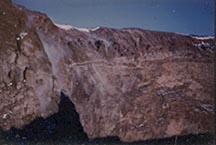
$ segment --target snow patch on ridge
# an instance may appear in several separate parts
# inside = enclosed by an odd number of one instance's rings
[[[80,28],[69,25],[61,24],[55,24],[56,26],[67,31],[73,29],[75,29],[79,31],[86,32],[96,31],[96,30],[100,29],[100,27],[90,28]]]
[[[200,40],[203,40],[214,39],[214,36],[195,36],[193,37],[192,35],[192,39],[193,38]]]
[[[98,26],[89,30],[91,31],[95,31],[101,28]]]
[[[214,36],[198,36],[184,33],[176,33],[175,31],[175,35],[176,34],[184,36],[190,36],[192,38],[199,40],[206,40],[213,39],[216,37]]]
[[[174,32],[175,34],[185,36],[189,36],[189,34],[183,33]]]
[[[73,27],[69,25],[63,25],[65,24],[59,25],[61,24],[55,24],[56,26],[62,29],[67,30],[73,29]]]

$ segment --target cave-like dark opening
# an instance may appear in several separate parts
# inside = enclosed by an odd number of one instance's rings
[[[61,94],[61,98],[59,106],[59,111],[55,114],[45,119],[41,118],[39,118],[34,121],[30,124],[21,129],[14,129],[14,128],[7,132],[3,132],[3,137],[7,139],[8,140],[17,140],[21,139],[22,140],[24,139],[30,141],[41,141],[58,140],[64,138],[68,139],[81,140],[88,140],[87,134],[84,131],[79,119],[79,115],[76,111],[74,104],[70,101],[68,97],[62,93]]]

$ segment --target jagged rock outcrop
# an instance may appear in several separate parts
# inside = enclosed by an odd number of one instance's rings
[[[57,112],[60,99],[60,92],[64,92],[75,105],[76,109],[80,116],[80,120],[83,127],[89,138],[113,136],[117,136],[123,141],[135,141],[180,135],[204,133],[211,133],[213,130],[213,83],[214,76],[213,51],[213,39],[204,39],[172,33],[150,31],[139,29],[120,29],[100,28],[84,31],[74,28],[66,30],[58,27],[44,14],[29,10],[23,7],[12,4],[10,1],[2,0],[0,4],[0,104],[0,127],[6,131],[13,127],[20,128],[28,124],[38,117],[47,117]]]

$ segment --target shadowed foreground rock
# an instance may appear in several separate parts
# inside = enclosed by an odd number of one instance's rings
[[[213,39],[181,35],[173,33],[159,32],[137,29],[114,29],[106,28],[88,29],[68,28],[68,26],[54,25],[48,17],[44,14],[28,10],[20,6],[15,5],[6,0],[0,0],[0,36],[0,127],[6,131],[13,127],[17,128],[21,128],[41,116],[45,118],[57,112],[61,92],[65,93],[75,105],[76,110],[79,114],[81,123],[89,138],[105,137],[110,136],[117,136],[123,141],[136,141],[149,139],[162,138],[178,135],[209,133],[213,133],[213,81],[214,77],[213,50]]]

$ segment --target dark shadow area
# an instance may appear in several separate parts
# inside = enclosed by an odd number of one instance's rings
[[[213,145],[213,134],[190,135],[179,137],[174,137],[162,139],[157,139],[128,143],[121,142],[118,137],[114,137],[98,138],[91,140],[89,140],[86,133],[84,132],[80,122],[79,115],[76,111],[73,103],[69,99],[69,98],[62,93],[61,96],[61,100],[59,106],[59,112],[47,118],[48,119],[39,118],[23,128],[24,129],[14,129],[14,128],[7,132],[2,132],[2,135],[0,129],[0,145],[4,144],[17,145],[59,145],[82,145],[80,144],[87,145],[123,145]]]
[[[124,143],[120,141],[119,137],[114,137],[110,136],[112,137],[100,138],[96,138],[88,142],[94,144],[99,144],[99,145],[104,143],[109,144],[113,143],[120,144],[124,144]]]
[[[69,98],[62,93],[61,96],[60,104],[59,105],[59,112],[45,119],[41,118],[39,118],[34,121],[30,124],[26,126],[22,129],[14,129],[14,128],[7,132],[3,132],[3,138],[9,140],[17,140],[22,139],[20,140],[37,141],[46,141],[53,140],[51,141],[62,139],[60,138],[65,138],[77,140],[88,140],[87,134],[84,132],[79,119],[79,114],[76,112],[74,104],[69,100]]]
[[[178,136],[172,137],[161,139],[154,139],[152,140],[142,141],[130,143],[128,144],[137,145],[143,145],[141,144],[148,145],[213,145],[213,135],[211,134],[200,134],[198,135],[194,135]]]

